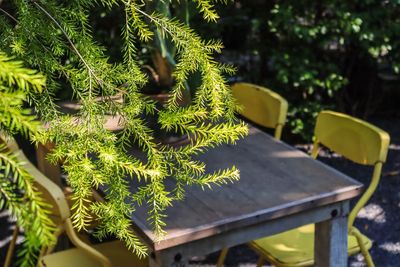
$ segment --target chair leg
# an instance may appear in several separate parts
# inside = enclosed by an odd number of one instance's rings
[[[256,267],[260,267],[264,264],[265,260],[262,256],[260,256],[256,264]]]
[[[368,250],[364,250],[366,251],[362,251],[362,253],[364,257],[366,263],[368,267],[375,267],[374,263],[370,254]]]
[[[374,263],[370,254],[368,250],[365,246],[362,241],[360,232],[355,228],[352,228],[352,234],[356,237],[358,244],[360,247],[361,252],[364,257],[364,259],[368,267],[375,267]]]
[[[18,225],[15,225],[15,228],[13,232],[12,238],[10,242],[9,248],[8,248],[5,261],[3,266],[5,267],[9,267],[11,263],[15,248],[18,235],[19,231],[19,229]]]
[[[359,241],[359,239],[358,235],[356,235],[361,251],[361,252],[364,257],[364,259],[368,267],[375,267],[374,263],[370,254],[368,250],[364,245],[361,241],[361,237]]]
[[[224,263],[226,256],[228,252],[229,248],[224,248],[222,249],[217,262],[216,267],[222,267]]]

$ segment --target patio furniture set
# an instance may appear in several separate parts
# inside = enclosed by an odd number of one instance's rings
[[[347,256],[362,252],[368,267],[375,266],[368,251],[373,243],[353,225],[358,213],[374,192],[379,182],[382,166],[386,159],[390,138],[386,132],[366,122],[347,115],[331,111],[323,111],[318,115],[314,135],[314,146],[310,156],[280,141],[282,130],[286,120],[287,102],[277,94],[265,88],[245,83],[232,85],[233,95],[243,107],[241,115],[258,125],[275,129],[274,137],[263,132],[255,126],[249,125],[249,135],[235,145],[223,145],[207,152],[200,157],[210,171],[234,165],[241,171],[241,181],[208,190],[195,187],[187,188],[187,195],[183,201],[177,202],[167,210],[166,227],[167,234],[163,240],[157,241],[148,222],[146,206],[138,207],[132,216],[132,227],[149,249],[149,257],[140,260],[118,241],[91,245],[81,241],[71,224],[69,207],[59,182],[59,167],[50,165],[45,162],[46,149],[52,149],[49,145],[38,150],[38,164],[40,171],[28,161],[20,150],[19,156],[35,179],[46,200],[52,204],[54,220],[59,227],[59,233],[65,232],[75,248],[55,252],[50,247],[40,256],[39,265],[44,267],[83,266],[186,266],[191,257],[221,250],[217,266],[222,266],[229,247],[247,242],[260,256],[256,266],[261,266],[266,261],[278,266],[304,266],[337,267],[347,266]],[[326,147],[350,160],[360,164],[374,166],[371,183],[364,189],[360,183],[316,160],[320,146]],[[130,179],[130,187],[133,192],[140,182]],[[6,264],[10,262],[15,238],[11,243]],[[350,200],[360,195],[357,203],[351,210]],[[8,143],[10,150],[19,151],[16,143]]]

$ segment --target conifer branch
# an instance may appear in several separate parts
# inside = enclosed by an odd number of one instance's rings
[[[102,79],[97,76],[95,71],[94,70],[84,58],[75,45],[71,39],[68,34],[58,21],[44,8],[38,3],[38,0],[30,0],[36,7],[44,13],[47,17],[51,19],[54,23],[61,31],[75,53],[86,68],[89,74],[89,98],[92,98],[93,85],[92,84],[92,76],[96,81],[97,85],[102,85],[109,86],[122,93],[126,93],[124,91],[119,88],[104,82]]]
[[[16,61],[12,58],[8,57],[0,51],[0,81],[7,84],[10,88],[15,85],[21,90],[28,91],[31,87],[35,91],[40,92],[45,84],[45,77],[44,77],[33,70],[23,68],[21,61]]]
[[[93,1],[68,1],[61,4],[56,0],[40,1],[15,1],[15,8],[19,21],[15,28],[8,24],[0,27],[0,34],[13,36],[0,40],[0,48],[11,46],[15,55],[27,57],[27,63],[40,69],[47,77],[47,87],[55,89],[58,83],[55,73],[65,76],[82,107],[76,115],[70,116],[58,113],[50,118],[48,129],[32,137],[35,142],[53,142],[57,146],[48,157],[52,162],[64,160],[64,168],[68,174],[68,182],[74,191],[73,222],[75,228],[84,229],[97,215],[100,223],[98,236],[102,238],[113,235],[125,242],[133,252],[144,255],[146,250],[129,228],[129,221],[135,205],[145,204],[149,211],[149,221],[156,235],[161,238],[164,233],[166,210],[175,200],[184,198],[185,185],[195,185],[206,188],[235,181],[239,174],[238,169],[232,168],[207,174],[205,163],[194,158],[198,154],[224,143],[234,143],[248,132],[246,126],[235,119],[234,112],[236,107],[222,74],[232,71],[231,67],[214,62],[213,53],[222,51],[222,43],[218,41],[205,41],[187,25],[159,14],[143,12],[143,4],[134,0],[99,0],[106,7],[123,4],[125,11],[125,24],[122,31],[123,47],[123,62],[119,64],[109,64],[104,48],[95,42],[88,21],[88,13]],[[136,59],[136,42],[146,42],[152,38],[154,28],[160,33],[159,38],[169,38],[176,47],[175,67],[173,73],[175,84],[166,108],[162,110],[157,109],[154,102],[143,96],[139,90],[148,81]],[[143,115],[158,112],[160,126],[167,131],[187,133],[191,144],[179,148],[158,144]],[[189,107],[179,107],[178,101],[186,87],[188,76],[197,71],[201,73],[202,83]],[[212,4],[221,0],[194,0],[206,20],[213,20],[218,17]],[[104,115],[121,115],[120,125],[123,129],[118,135],[104,128]],[[106,203],[85,204],[91,200],[92,189],[100,186],[106,187]],[[39,92],[31,97],[37,107],[46,107],[46,99],[52,99],[51,93],[43,95]],[[138,147],[143,153],[144,160],[130,156],[125,151],[133,146]],[[137,179],[143,184],[133,195],[128,188],[128,179]],[[116,92],[124,92],[124,102],[109,101]],[[165,187],[167,177],[175,182],[175,187],[170,190]],[[68,64],[61,64],[66,58],[72,59]],[[21,124],[19,117],[14,115],[13,120]],[[4,123],[6,128],[12,125]]]
[[[38,0],[29,0],[39,9],[49,18],[53,21],[56,26],[60,29],[64,36],[67,40],[73,50],[80,59],[83,64],[84,64],[91,76],[95,77],[97,80],[97,77],[92,69],[83,57],[72,41],[69,37],[67,33],[64,29],[53,16],[38,3]]]

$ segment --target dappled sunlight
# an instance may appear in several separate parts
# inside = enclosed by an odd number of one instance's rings
[[[395,254],[400,254],[400,242],[392,243],[394,242],[386,242],[381,245],[379,245],[379,249],[380,248],[390,253]]]
[[[358,255],[354,256],[352,261],[351,261],[349,266],[352,267],[363,267],[367,266],[364,260],[364,257],[360,254],[356,254]]]
[[[380,224],[386,223],[386,216],[385,212],[380,205],[374,204],[375,203],[370,203],[360,210],[360,211],[357,216],[358,218],[365,219],[372,221],[375,223]]]
[[[280,243],[282,244],[276,244],[274,247],[278,250],[288,252],[299,252],[299,250],[301,253],[301,249],[300,251],[299,249],[299,248],[291,246],[286,246],[288,245],[284,244]]]
[[[312,224],[308,224],[310,225],[307,225],[300,227],[297,228],[298,232],[305,234],[313,234],[314,232],[314,225]]]
[[[12,239],[13,232],[15,228],[15,225],[16,219],[11,216],[10,217],[10,212],[6,210],[4,210],[0,212],[0,229],[2,229],[0,239],[0,249],[5,252],[7,250],[10,243]],[[22,243],[25,237],[21,234],[17,236],[16,244],[18,245]],[[1,258],[0,261],[1,263]]]
[[[10,242],[12,238],[12,235],[11,235],[1,240],[0,241],[0,248],[7,248],[7,247]],[[16,244],[18,245],[22,243],[24,239],[25,238],[21,235],[20,234],[17,238]]]
[[[400,145],[396,144],[390,144],[389,147],[390,150],[400,150]]]
[[[3,219],[7,220],[8,223],[14,223],[16,222],[16,218],[10,215],[12,214],[8,213],[10,212],[6,210],[1,212],[0,213],[0,219],[5,218]]]
[[[291,151],[275,151],[270,153],[271,157],[280,158],[291,158],[289,159],[296,158],[308,158],[310,157],[306,154],[302,153],[294,153]]]
[[[0,218],[7,217],[9,216],[9,212],[7,210],[3,210],[5,211],[0,212]]]
[[[6,247],[10,242],[12,238],[12,236],[9,236],[1,240],[0,241],[0,248]]]

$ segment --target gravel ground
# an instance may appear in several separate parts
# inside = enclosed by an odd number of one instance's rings
[[[376,125],[389,132],[391,136],[391,144],[388,159],[383,169],[381,182],[376,192],[365,208],[360,212],[356,221],[356,225],[360,230],[375,242],[371,250],[371,254],[377,267],[400,267],[400,147],[400,118],[392,118],[390,119],[372,119],[371,121]],[[327,152],[322,152],[319,159],[348,175],[366,184],[370,181],[372,168],[354,164],[345,160],[337,155]],[[230,249],[225,262],[226,266],[237,266],[246,267],[255,266],[258,257],[256,253],[243,244]],[[13,226],[13,222],[8,216],[6,211],[0,212],[0,263],[3,262]],[[190,262],[190,266],[199,266],[203,267],[214,266],[218,257],[218,253],[214,253],[206,256],[198,257]],[[361,255],[357,255],[349,259],[349,266],[354,267],[360,267],[365,266]],[[295,145],[300,149],[309,151],[310,145]]]
[[[400,267],[400,117],[385,119],[379,118],[375,119],[371,119],[371,122],[388,132],[391,137],[391,143],[387,161],[384,166],[382,173],[382,178],[379,187],[365,208],[361,210],[355,223],[358,229],[371,238],[374,242],[373,246],[370,252],[377,267]],[[350,176],[358,180],[364,184],[368,184],[372,175],[372,168],[352,163],[335,154],[330,153],[326,151],[322,151],[318,159]],[[257,254],[245,245],[241,245],[230,249],[225,262],[226,266],[239,266],[241,267],[254,266],[258,258]],[[205,267],[215,265],[219,254],[215,253],[203,257],[191,262],[193,266],[200,266]],[[366,266],[361,255],[357,255],[349,258],[348,266],[353,267],[361,267]],[[308,145],[291,144],[302,150],[309,151],[312,146]],[[267,264],[264,266],[271,266]]]

